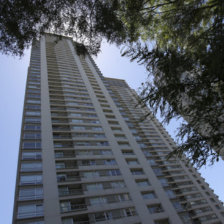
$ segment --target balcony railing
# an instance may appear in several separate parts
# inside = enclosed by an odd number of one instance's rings
[[[76,165],[71,165],[73,166],[69,165],[71,166],[67,165],[65,166],[57,167],[57,170],[62,169],[78,169],[78,166]]]
[[[42,156],[41,155],[37,155],[31,156],[22,155],[22,160],[41,160],[42,158]]]
[[[31,167],[29,168],[21,168],[21,170],[19,171],[24,172],[29,172],[38,171],[42,171],[42,167]]]
[[[20,182],[20,185],[35,185],[42,184],[42,180],[37,180],[35,181],[24,181]]]
[[[68,206],[62,206],[61,208],[61,212],[64,213],[74,211],[86,210],[87,209],[87,205],[85,204],[72,204]]]
[[[74,195],[82,195],[83,194],[83,190],[81,189],[71,189],[67,191],[59,191],[59,196],[63,196]]]
[[[43,194],[38,194],[40,195],[33,195],[21,196],[20,195],[18,199],[21,201],[28,200],[34,200],[43,199]]]
[[[73,177],[66,177],[68,178],[62,177],[57,177],[57,181],[60,182],[65,182],[76,181],[80,181],[81,179],[81,177],[79,176],[75,176]]]
[[[32,212],[18,212],[17,217],[19,219],[30,218],[35,217],[39,217],[44,215],[43,211],[34,211]]]

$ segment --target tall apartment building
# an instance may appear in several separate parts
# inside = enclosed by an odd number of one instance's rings
[[[63,38],[59,40],[53,35],[46,35],[34,44],[32,48],[26,88],[19,155],[13,219],[13,224],[126,224],[192,224],[224,224],[224,209],[222,204],[197,171],[193,167],[185,165],[185,161],[166,160],[166,155],[171,151],[175,144],[161,125],[153,116],[143,121],[139,120],[148,110],[137,107],[137,94],[122,80],[103,77],[90,56],[77,54],[76,45],[70,38]]]

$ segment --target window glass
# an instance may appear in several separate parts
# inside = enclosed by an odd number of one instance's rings
[[[42,183],[42,175],[21,175],[20,178],[20,183],[24,185],[29,184],[38,184]]]
[[[144,173],[142,169],[132,169],[131,172],[133,175],[143,175]]]
[[[88,191],[96,190],[103,189],[103,185],[100,183],[96,183],[92,184],[87,184],[86,187]]]
[[[36,163],[38,162],[34,163],[22,163],[21,166],[21,171],[24,171],[29,170],[29,171],[33,170],[33,171],[37,170],[41,170],[42,168],[42,163]]]
[[[155,199],[156,197],[155,193],[153,192],[143,192],[142,195],[144,199]]]
[[[41,121],[41,119],[39,118],[37,118],[25,117],[25,122],[28,123],[40,123]]]
[[[164,212],[163,211],[163,209],[161,205],[159,204],[155,204],[157,205],[152,205],[148,206],[148,209],[151,214],[156,213]]]
[[[40,125],[25,125],[24,128],[24,130],[40,130],[41,129]]]
[[[33,199],[31,200],[36,199],[41,199],[43,196],[43,188],[28,188],[26,189],[20,189],[19,194],[19,200],[26,200]]]
[[[104,197],[95,197],[93,198],[89,198],[89,201],[91,205],[99,204],[103,204],[107,202],[106,201]]]
[[[148,181],[149,180],[136,180],[137,185],[141,187],[148,186],[150,185]]]
[[[43,205],[41,204],[31,204],[27,205],[22,205],[18,206],[18,218],[22,218],[35,217],[42,216],[43,214]]]

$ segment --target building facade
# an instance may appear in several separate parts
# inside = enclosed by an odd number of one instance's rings
[[[94,223],[105,224],[179,224],[183,223],[204,224],[224,224],[224,209],[222,204],[198,172],[184,161],[166,160],[166,155],[176,146],[170,137],[158,121],[152,116],[142,121],[141,119],[148,111],[137,106],[137,94],[122,80],[103,77],[90,55],[77,55],[76,44],[69,38],[64,37],[59,39],[54,35],[45,35],[32,46],[31,56],[26,88],[19,155],[14,207],[13,224],[90,224]]]

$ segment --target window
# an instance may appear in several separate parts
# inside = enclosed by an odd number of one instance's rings
[[[117,164],[115,160],[113,159],[106,159],[108,160],[104,160],[104,164],[107,165],[116,165]]]
[[[20,184],[23,185],[39,184],[43,183],[42,182],[42,175],[21,175],[20,178]]]
[[[151,214],[163,212],[164,211],[161,205],[159,204],[154,204],[156,205],[152,205],[148,206],[148,209]]]
[[[154,220],[155,224],[170,224],[169,220],[167,219],[163,219],[159,220],[155,220],[155,222]]]
[[[126,159],[127,164],[130,165],[138,165],[139,163],[137,159]]]
[[[143,175],[144,173],[142,169],[131,169],[132,176],[133,175]]]
[[[57,174],[57,181],[59,182],[63,182],[67,180],[67,175],[65,174]]]
[[[135,208],[131,207],[133,208],[127,208],[123,210],[125,216],[135,216],[136,214]]]
[[[25,125],[24,128],[24,130],[34,130],[32,131],[40,130],[41,129],[40,125]]]
[[[56,164],[56,169],[64,169],[65,167],[65,163],[63,162],[59,162],[57,163]]]
[[[40,86],[38,85],[30,85],[30,84],[26,87],[33,89],[40,89]]]
[[[168,189],[165,191],[168,197],[171,198],[175,198],[176,196],[174,192],[172,190]]]
[[[151,166],[153,166],[157,165],[156,161],[153,159],[149,159],[147,160]]]
[[[199,217],[199,220],[202,222],[206,221],[205,222],[209,220],[216,219],[217,219],[217,216],[214,214],[210,214],[210,215]]]
[[[205,199],[202,200],[192,201],[188,203],[192,206],[194,206],[199,205],[207,203]]]
[[[22,163],[21,166],[21,170],[22,172],[27,171],[38,171],[42,170],[42,163],[38,163],[37,162],[33,163]]]
[[[81,162],[82,164],[80,165],[87,166],[96,165],[96,161],[94,160],[82,160]]]
[[[169,184],[168,185],[168,180],[164,178],[160,178],[159,180],[162,186],[168,186]]]
[[[34,217],[43,216],[43,205],[41,204],[30,204],[28,205],[22,205],[18,206],[18,212],[17,217],[20,218],[25,218]]]
[[[95,183],[93,184],[88,184],[86,185],[87,191],[98,190],[104,189],[103,188],[103,184],[101,183]]]
[[[42,199],[43,197],[43,188],[28,188],[24,189],[20,189],[19,194],[19,200],[31,200]]]
[[[152,156],[152,153],[147,150],[143,150],[144,155],[147,156]]]
[[[111,176],[117,176],[121,175],[120,170],[115,169],[113,170],[108,170],[108,175]]]
[[[101,221],[108,220],[112,219],[112,213],[110,212],[98,212],[100,213],[95,213],[94,216],[95,221],[97,222]]]
[[[153,170],[156,175],[156,176],[160,176],[164,174],[163,173],[161,169],[159,168],[154,168]]]
[[[90,205],[101,204],[105,204],[106,202],[106,201],[105,197],[96,197],[92,198],[89,198]]]
[[[150,185],[147,179],[142,179],[144,180],[136,180],[137,185],[141,187],[150,186]]]
[[[130,146],[128,142],[118,142],[119,146],[124,147]]]
[[[27,92],[30,93],[35,93],[40,94],[40,90],[38,90],[28,89]]]
[[[27,103],[36,104],[40,104],[40,100],[30,100],[30,99],[26,101]]]
[[[85,130],[87,128],[83,126],[72,126],[72,129],[75,130]]]
[[[99,172],[95,171],[90,171],[88,172],[83,172],[83,176],[86,178],[99,177],[99,175],[100,177]]]
[[[155,199],[156,197],[155,193],[153,192],[142,192],[142,195],[144,199]]]
[[[192,222],[192,220],[190,216],[188,215],[190,214],[185,213],[183,214],[180,215],[180,216],[183,222],[183,223],[188,224]]]
[[[181,203],[177,201],[173,201],[172,203],[175,209],[179,212],[184,210],[181,204],[179,204]]]
[[[98,154],[105,155],[112,155],[112,151],[108,150],[101,150],[99,151],[100,153]]]
[[[37,160],[41,159],[42,156],[40,155],[42,155],[41,152],[23,152],[22,155],[22,159],[25,160]]]
[[[118,182],[111,182],[110,184],[112,189],[113,188],[124,188],[125,187],[125,183],[120,181]]]
[[[64,156],[64,152],[55,152],[55,158],[63,158]]]
[[[25,133],[24,135],[24,139],[40,139],[41,138],[41,134],[39,133]]]
[[[74,224],[73,218],[64,218],[66,219],[62,219],[62,224]]]
[[[101,131],[104,130],[100,127],[92,127],[92,130],[97,131]]]
[[[30,116],[39,116],[42,114],[40,112],[36,111],[27,111],[26,110],[25,115]]]
[[[41,119],[40,118],[36,118],[26,117],[25,119],[25,123],[40,123],[41,121]]]
[[[41,143],[39,142],[23,142],[23,149],[40,149],[41,147]]]
[[[134,155],[134,152],[131,150],[122,150],[122,154],[125,155]]]
[[[68,212],[72,210],[71,202],[69,201],[64,201],[66,202],[62,202],[60,203],[61,211],[61,212],[65,213],[63,212]]]
[[[40,105],[31,105],[27,104],[25,107],[26,109],[33,110],[40,110],[41,109]]]

